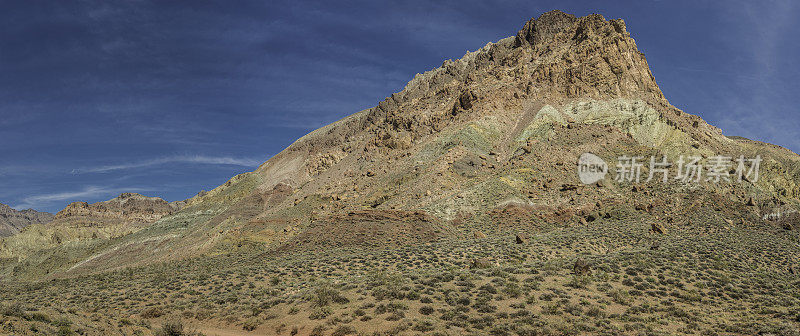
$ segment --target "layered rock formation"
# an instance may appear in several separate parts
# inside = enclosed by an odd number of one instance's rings
[[[46,212],[41,212],[30,209],[19,211],[13,209],[7,205],[0,203],[0,237],[10,236],[17,233],[25,227],[34,224],[40,224],[49,222],[53,219],[53,215]]]
[[[574,158],[556,138],[575,137],[585,145],[582,149],[614,154],[614,147],[624,143],[634,152],[643,151],[671,155],[709,155],[723,153],[733,156],[754,152],[752,146],[730,139],[698,117],[683,112],[668,103],[658,87],[645,59],[621,19],[608,21],[598,14],[579,18],[557,10],[528,21],[516,36],[492,43],[455,61],[445,61],[441,67],[414,77],[403,91],[392,95],[378,105],[310,133],[260,167],[249,178],[267,191],[280,182],[298,188],[294,201],[319,193],[346,200],[338,203],[344,207],[364,204],[412,209],[426,208],[446,218],[460,211],[496,205],[497,199],[527,192],[515,185],[490,197],[451,199],[454,195],[465,192],[476,196],[485,192],[464,190],[470,178],[479,181],[508,174],[511,169],[547,164],[540,168],[559,183],[574,183],[574,172],[566,167],[552,170],[556,164],[572,163]],[[768,179],[761,188],[772,188],[776,182],[795,198],[798,194],[797,185],[789,182],[797,168],[795,155],[775,152],[780,158],[788,154],[790,169]],[[540,157],[529,164],[523,155]],[[209,200],[226,185],[206,196]],[[286,201],[282,206],[293,206],[295,202]]]
[[[675,225],[687,224],[691,209],[686,203],[710,202],[731,211],[723,215],[760,222],[772,205],[797,208],[800,195],[800,157],[784,149],[749,140],[728,138],[698,117],[678,110],[664,98],[646,61],[621,19],[609,21],[597,14],[581,18],[555,10],[528,21],[516,35],[485,46],[455,61],[447,60],[438,68],[415,76],[404,88],[375,106],[309,133],[250,173],[238,175],[221,186],[170,206],[165,201],[129,196],[98,204],[74,203],[56,216],[59,222],[92,226],[97,218],[129,224],[104,227],[133,228],[111,232],[90,232],[101,238],[121,238],[121,242],[80,263],[86,269],[201,255],[208,253],[235,253],[238,248],[251,246],[274,251],[291,250],[298,238],[340,232],[330,227],[350,214],[389,211],[398,219],[422,213],[441,223],[487,225],[471,228],[490,236],[504,230],[536,230],[533,222],[565,226],[612,216],[609,207],[626,207],[659,219],[668,218]],[[575,166],[579,156],[590,151],[613,165],[619,155],[668,156],[673,163],[679,155],[763,156],[761,180],[687,186],[679,183],[630,185],[607,178],[602,185],[580,186]],[[414,221],[400,221],[387,226],[401,233],[414,227]],[[362,241],[382,241],[371,228],[358,234]],[[334,242],[336,237],[315,237],[314,241]],[[49,242],[75,240],[53,238],[43,234]],[[160,218],[155,225],[141,225]]]
[[[50,215],[51,220],[30,226],[22,233],[0,240],[0,257],[18,257],[29,256],[39,250],[72,244],[96,241],[100,242],[132,234],[160,219],[173,213],[177,210],[177,205],[172,205],[160,198],[154,197],[148,197],[134,193],[124,193],[111,200],[89,204],[85,202],[75,202],[70,204],[54,216]]]
[[[526,23],[515,36],[490,44],[455,61],[446,60],[439,68],[415,76],[402,91],[391,95],[375,107],[364,110],[306,135],[251,173],[236,176],[220,187],[187,200],[185,212],[214,211],[215,218],[199,226],[228,226],[238,239],[253,239],[281,245],[285,225],[291,225],[289,232],[301,231],[313,222],[364,209],[381,210],[424,211],[438,218],[455,221],[497,212],[511,202],[533,210],[514,215],[514,220],[496,219],[510,227],[535,215],[561,224],[598,210],[598,199],[612,205],[617,200],[637,198],[628,187],[609,181],[604,189],[564,188],[579,182],[573,166],[581,152],[594,152],[613,164],[618,154],[667,155],[672,159],[679,155],[753,155],[757,152],[770,158],[764,164],[771,173],[756,184],[707,186],[714,193],[733,193],[736,203],[754,197],[764,202],[778,198],[793,204],[800,193],[796,181],[799,160],[794,153],[748,141],[730,139],[698,117],[679,110],[667,102],[623,20],[607,20],[598,14],[580,18],[554,10]],[[206,244],[192,239],[206,240],[198,235],[177,244],[187,251]],[[682,186],[670,185],[676,195],[686,191]],[[261,239],[258,232],[271,232]]]
[[[113,199],[107,201],[90,204],[86,202],[75,202],[70,204],[55,215],[55,219],[64,219],[77,216],[106,217],[135,221],[152,222],[172,213],[176,210],[176,206],[172,205],[160,198],[156,197],[148,197],[135,193],[122,193],[121,195]]]

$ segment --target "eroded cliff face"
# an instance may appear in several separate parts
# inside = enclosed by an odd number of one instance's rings
[[[53,215],[46,212],[41,212],[30,209],[19,211],[13,209],[7,205],[3,204],[0,204],[0,237],[10,236],[15,234],[27,226],[35,224],[47,223],[53,219]]]

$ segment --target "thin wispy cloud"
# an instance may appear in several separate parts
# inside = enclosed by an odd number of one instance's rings
[[[97,167],[91,167],[72,170],[72,174],[99,173],[103,173],[130,169],[143,168],[173,163],[190,163],[199,164],[222,165],[229,165],[247,167],[255,167],[261,164],[265,160],[259,159],[224,157],[202,156],[173,156],[171,157],[166,157],[122,164],[114,165],[109,165]]]
[[[792,85],[783,75],[793,68],[786,68],[785,60],[793,58],[794,51],[784,42],[790,40],[793,35],[794,18],[799,11],[794,1],[769,1],[770,7],[744,1],[736,2],[724,7],[727,16],[735,19],[738,30],[733,31],[734,40],[726,40],[731,46],[731,50],[738,50],[741,63],[736,69],[740,76],[731,89],[718,100],[725,108],[725,113],[717,117],[719,126],[728,134],[739,135],[784,146],[796,151],[800,144],[797,140],[798,119],[790,117],[795,110],[792,94],[781,89]]]
[[[118,194],[124,192],[137,192],[147,190],[142,188],[112,188],[97,186],[88,186],[83,189],[84,190],[35,195],[23,198],[22,202],[11,207],[20,210],[31,208],[41,208],[56,203],[67,201],[81,201],[98,197]]]

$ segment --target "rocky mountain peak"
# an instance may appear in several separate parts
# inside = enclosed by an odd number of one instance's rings
[[[593,34],[602,35],[610,35],[617,34],[622,37],[630,37],[623,19],[618,19],[606,20],[601,14],[593,14],[579,18],[573,15],[562,12],[558,10],[554,10],[543,14],[539,17],[530,19],[517,34],[515,38],[515,46],[527,45],[539,45],[546,44],[556,41],[570,39],[578,41],[588,38]]]
[[[146,197],[142,195],[137,193],[133,193],[127,192],[129,193],[122,193],[116,198],[121,200],[133,198],[141,198]]]
[[[531,18],[516,35],[515,42],[516,47],[526,44],[536,45],[544,43],[552,39],[556,35],[568,31],[571,26],[579,19],[572,15],[556,10],[542,14],[539,18]]]
[[[589,96],[593,98],[608,97],[635,97],[662,104],[666,101],[651,72],[644,56],[638,49],[622,19],[606,20],[602,15],[594,14],[578,18],[573,15],[556,10],[544,14],[527,22],[514,38],[515,48],[531,49],[532,58],[544,61],[534,73],[534,78],[541,83],[553,85],[559,94],[571,98]]]
[[[294,185],[300,185],[336,165],[348,156],[367,162],[393,151],[407,152],[452,127],[460,127],[471,120],[496,117],[523,128],[543,105],[560,106],[577,101],[607,101],[618,99],[643,102],[655,109],[654,116],[666,119],[669,124],[693,133],[711,131],[705,124],[682,113],[669,104],[656,83],[644,56],[638,49],[623,20],[607,20],[599,14],[578,17],[559,11],[552,11],[527,21],[516,35],[486,45],[455,60],[445,60],[440,67],[418,74],[399,92],[392,94],[376,106],[319,129],[303,137],[258,169],[258,173],[270,177],[263,189],[270,190],[276,183],[289,181]]]

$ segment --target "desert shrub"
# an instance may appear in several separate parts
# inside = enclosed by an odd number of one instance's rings
[[[568,303],[564,305],[564,311],[571,314],[576,316],[580,316],[583,312],[583,309],[577,304]]]
[[[413,291],[410,291],[405,294],[405,298],[409,300],[416,300],[420,299],[420,295],[418,292],[411,290]]]
[[[626,305],[630,304],[631,300],[630,294],[626,291],[621,289],[615,289],[617,288],[610,290],[608,294],[612,299],[615,302],[621,304]]]
[[[471,301],[469,297],[458,297],[454,301],[456,305],[466,306],[470,305]]]
[[[390,299],[404,299],[406,293],[402,290],[404,278],[401,274],[389,274],[383,270],[379,270],[370,274],[370,279],[368,284],[374,289],[372,294],[377,300]]]
[[[429,306],[425,305],[427,306],[422,306],[419,310],[420,314],[426,315],[430,315],[431,314],[435,311],[433,307]]]
[[[356,329],[351,326],[347,325],[342,325],[338,327],[331,333],[331,336],[342,336],[354,334],[356,333]]]
[[[543,314],[552,315],[556,315],[560,314],[560,310],[558,304],[554,303],[550,303],[543,306],[542,307],[542,312]]]
[[[480,291],[491,294],[497,294],[498,292],[496,288],[490,283],[489,283],[479,287],[479,289]]]
[[[44,313],[40,312],[33,312],[28,318],[29,320],[34,321],[42,322],[46,323],[50,323],[51,321],[50,317]]]
[[[157,336],[180,336],[185,335],[184,331],[184,327],[181,321],[174,322],[168,322],[162,325],[162,327],[154,333]]]
[[[497,326],[493,326],[489,332],[490,335],[497,336],[503,336],[512,335],[511,332],[511,327],[508,325],[501,325]]]
[[[433,322],[425,320],[426,321],[421,321],[415,324],[412,328],[412,330],[422,332],[428,332],[434,330],[434,326]]]
[[[243,330],[250,331],[257,329],[260,324],[261,324],[259,320],[255,318],[253,318],[246,320],[243,324]]]
[[[383,304],[381,304],[376,307],[375,308],[375,314],[379,314],[378,315],[386,313],[388,310],[387,306]]]
[[[164,314],[163,310],[159,307],[151,307],[142,312],[140,316],[143,318],[148,319],[157,318],[163,316]]]
[[[25,316],[25,312],[22,306],[18,303],[11,303],[9,304],[4,304],[0,305],[0,315],[6,316],[13,317],[23,318]]]
[[[522,293],[522,291],[520,287],[517,283],[513,282],[507,282],[503,290],[504,293],[510,297],[514,298],[518,298]]]
[[[66,326],[62,325],[63,326],[59,326],[57,330],[56,335],[61,336],[70,336],[75,335],[75,333],[71,328],[70,326]]]
[[[312,311],[312,312],[309,316],[310,319],[314,320],[323,319],[327,317],[333,313],[332,309],[328,307],[317,307],[317,308]]]
[[[540,295],[539,299],[543,301],[552,301],[557,295],[553,293],[549,292],[548,293],[544,293]]]
[[[600,317],[604,316],[604,312],[601,307],[597,306],[593,306],[589,308],[588,308],[586,312],[587,315],[594,317]]]
[[[325,283],[318,286],[313,292],[310,296],[310,300],[314,306],[318,307],[322,307],[327,306],[332,303],[344,304],[349,302],[349,300],[340,294],[340,292],[330,284]]]
[[[388,321],[398,321],[404,318],[405,316],[404,312],[402,311],[395,311],[385,318]]]
[[[573,275],[573,276],[570,281],[566,284],[566,286],[578,289],[586,289],[589,284],[591,284],[592,280],[590,276],[582,275]]]
[[[480,303],[482,304],[477,304],[473,307],[480,313],[484,313],[484,314],[488,313],[492,313],[496,311],[497,307],[493,305],[491,305],[487,303]]]
[[[53,325],[57,327],[57,331],[56,334],[60,336],[75,335],[75,332],[71,329],[72,321],[64,317],[62,317],[52,322]]]
[[[319,325],[315,327],[314,327],[309,335],[312,336],[323,336],[326,329],[327,328],[323,325]]]

